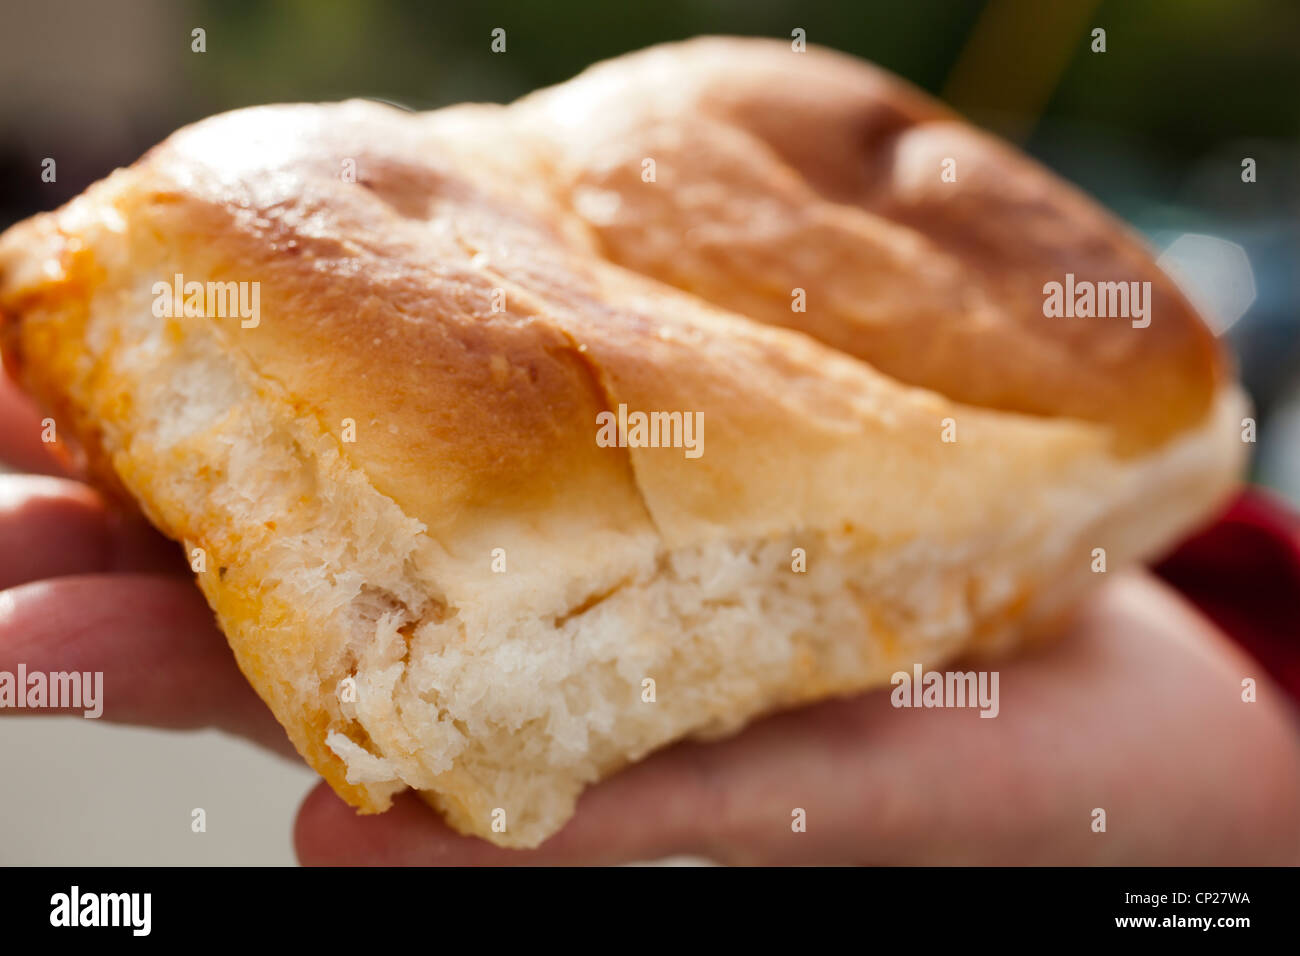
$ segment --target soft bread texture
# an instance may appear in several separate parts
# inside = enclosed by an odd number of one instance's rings
[[[6,362],[81,449],[100,484],[137,503],[164,533],[207,553],[199,581],[244,671],[309,762],[360,811],[384,811],[397,791],[414,787],[458,829],[506,846],[534,846],[563,826],[584,786],[682,736],[729,733],[763,712],[886,684],[894,671],[1017,645],[1065,609],[1090,585],[1093,548],[1105,548],[1110,570],[1156,553],[1207,515],[1230,490],[1243,463],[1238,428],[1245,406],[1209,331],[1132,237],[1085,198],[895,79],[845,56],[762,41],[707,39],[627,55],[510,106],[468,106],[418,115],[367,102],[244,109],[191,126],[55,213],[38,216],[0,236],[0,306]],[[1042,285],[1067,273],[1104,281],[1151,281],[1152,323],[1043,317]],[[260,282],[260,324],[243,329],[238,318],[155,318],[153,284],[184,280]],[[598,447],[596,415],[623,404],[632,410],[703,412],[705,449]],[[957,158],[958,182],[939,182],[940,156]],[[791,312],[792,289],[805,289],[807,312]],[[656,159],[656,181],[642,181],[643,159]],[[791,570],[794,549],[806,551],[806,573]],[[958,441],[940,441],[948,418]]]

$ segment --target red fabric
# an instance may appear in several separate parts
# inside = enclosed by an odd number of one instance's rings
[[[1215,524],[1188,540],[1155,568],[1156,573],[1177,589],[1260,662],[1272,677],[1300,701],[1300,518],[1280,501],[1254,488],[1239,496]]]

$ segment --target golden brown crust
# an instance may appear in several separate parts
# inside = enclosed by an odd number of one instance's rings
[[[799,329],[901,381],[929,388],[963,403],[1040,415],[1076,417],[1114,427],[1128,451],[1149,447],[1203,419],[1225,372],[1213,335],[1128,229],[1041,166],[972,127],[907,84],[859,61],[821,49],[795,55],[784,43],[707,38],[623,57],[522,101],[554,146],[557,187],[591,227],[606,258],[762,322]],[[1150,281],[1151,326],[1136,329],[1122,319],[1046,318],[1043,284],[1064,281],[1067,272],[1079,282]],[[798,286],[807,292],[807,312],[791,312],[791,291]],[[640,181],[645,157],[656,162],[657,184]],[[942,181],[943,162],[954,161],[955,182]]]
[[[1220,350],[1188,304],[1122,227],[1044,170],[963,124],[918,92],[866,65],[822,50],[797,55],[778,42],[709,39],[650,50],[612,62],[508,109],[452,110],[456,123],[369,105],[266,108],[218,117],[179,133],[134,168],[153,191],[150,216],[198,249],[221,254],[227,270],[262,276],[270,291],[295,300],[269,334],[242,338],[305,379],[321,371],[286,355],[294,321],[319,356],[325,343],[348,342],[338,372],[357,381],[394,345],[413,362],[367,384],[392,405],[413,391],[425,357],[486,382],[495,348],[471,316],[501,286],[496,271],[471,259],[506,234],[529,248],[529,262],[510,261],[510,277],[539,295],[590,296],[594,287],[561,246],[588,253],[574,237],[576,219],[608,260],[695,293],[733,313],[802,331],[890,376],[978,407],[1083,419],[1113,427],[1131,450],[1151,446],[1202,419],[1223,376]],[[1043,284],[1069,272],[1082,281],[1151,281],[1153,321],[1135,329],[1121,319],[1056,319],[1043,316]],[[519,355],[547,355],[527,368],[571,402],[587,374],[556,330],[548,341],[525,314],[509,333],[504,358],[517,370]],[[454,423],[489,437],[503,411],[528,416],[517,392],[492,384]],[[410,342],[392,343],[388,310],[428,297],[432,279],[439,279],[441,325],[406,328]],[[567,448],[590,457],[586,415],[596,394],[573,406]],[[522,428],[554,452],[556,418]],[[940,182],[940,162],[956,159],[957,182]],[[642,182],[643,157],[656,160],[657,182]],[[526,176],[531,184],[510,207],[512,182]],[[340,181],[344,161],[356,163],[358,183]],[[795,288],[806,293],[807,311],[791,311]],[[428,420],[453,429],[445,406]],[[475,479],[487,462],[463,462]],[[446,487],[430,487],[429,498],[445,501]]]

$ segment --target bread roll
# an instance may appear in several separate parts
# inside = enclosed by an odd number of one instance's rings
[[[458,830],[506,846],[533,847],[564,826],[583,787],[681,737],[727,734],[767,711],[886,685],[892,673],[1023,643],[1095,582],[1094,549],[1104,548],[1109,572],[1158,552],[1207,516],[1230,491],[1242,466],[1244,400],[1210,332],[1131,234],[1072,188],[893,77],[844,55],[758,40],[704,39],[623,56],[509,106],[470,105],[420,115],[365,101],[242,109],[189,126],[59,210],[21,223],[0,237],[0,305],[6,361],[84,454],[94,478],[203,560],[197,579],[246,674],[312,767],[361,812],[377,812],[414,787]],[[1148,325],[1122,317],[1046,317],[1044,284],[1073,281],[1149,283]]]

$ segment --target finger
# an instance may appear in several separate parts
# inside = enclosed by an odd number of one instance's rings
[[[108,510],[98,494],[85,485],[67,479],[27,475],[0,475],[0,590],[45,578],[113,571],[162,571],[188,572],[176,545],[162,537],[139,518],[125,517]]]
[[[15,673],[21,662],[28,672],[102,672],[102,717],[113,722],[171,728],[220,727],[287,754],[293,752],[284,732],[243,677],[202,596],[192,584],[173,578],[127,574],[62,578],[38,582],[0,592],[0,670]],[[0,715],[55,713],[50,710],[4,710]]]
[[[73,473],[70,461],[58,446],[43,441],[43,417],[36,405],[22,393],[7,375],[0,373],[0,462],[18,471],[40,474],[67,476]]]
[[[660,754],[584,792],[575,815],[565,828],[536,850],[506,849],[454,831],[413,792],[400,794],[385,814],[361,816],[323,783],[310,793],[299,811],[295,827],[295,844],[299,860],[305,865],[444,865],[448,866],[609,864],[654,859],[699,850],[698,830],[702,808],[682,747]]]
[[[536,865],[611,864],[684,855],[703,856],[728,862],[745,862],[748,849],[761,847],[765,856],[780,851],[771,844],[791,834],[791,809],[815,795],[843,792],[866,710],[890,709],[885,693],[847,701],[833,701],[761,721],[739,736],[719,743],[680,743],[586,790],[572,819],[559,833],[534,850],[505,849],[453,831],[415,795],[404,794],[385,815],[359,816],[322,783],[302,805],[294,831],[299,860],[308,865]],[[868,812],[868,799],[855,794],[848,799],[848,813]],[[796,848],[810,856],[834,851],[819,840],[816,848],[805,842]]]

